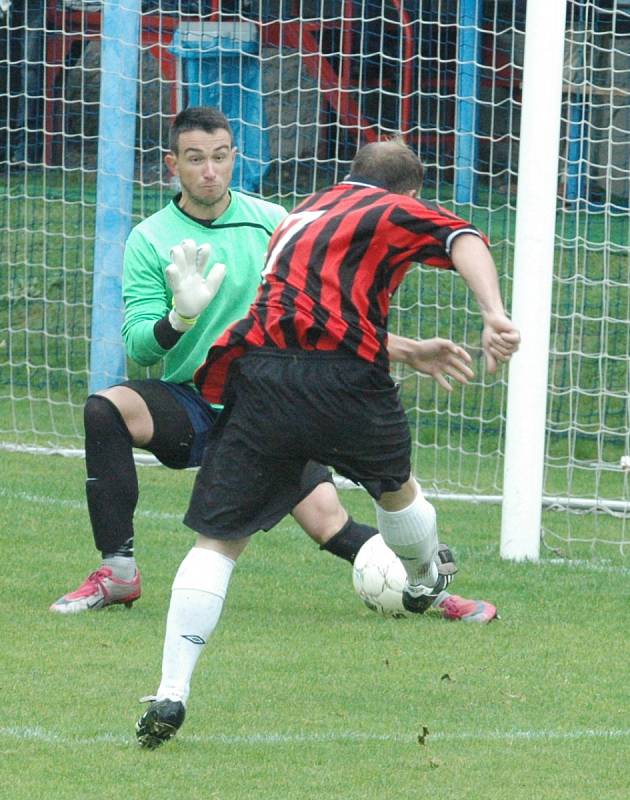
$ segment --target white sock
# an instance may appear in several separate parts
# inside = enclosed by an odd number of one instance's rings
[[[161,682],[157,694],[157,699],[179,700],[186,704],[190,690],[190,680],[198,659],[209,637],[219,621],[230,578],[235,562],[229,558],[215,551],[204,548],[193,547],[182,562],[174,579],[167,620],[163,654]]]
[[[438,580],[438,572],[435,560],[438,546],[435,509],[424,497],[418,485],[417,495],[409,506],[399,511],[386,511],[376,504],[377,527],[385,542],[396,554],[405,568],[410,586],[422,585],[422,587],[432,588]]]
[[[104,557],[101,564],[112,569],[112,576],[120,580],[131,581],[134,577],[137,568],[134,556],[119,556],[114,555]]]

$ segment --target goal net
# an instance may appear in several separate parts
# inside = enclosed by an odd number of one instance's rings
[[[241,156],[234,185],[291,207],[299,198],[344,176],[358,145],[398,133],[420,154],[426,166],[425,196],[472,220],[489,235],[505,299],[511,298],[519,169],[536,170],[536,164],[519,165],[526,2],[468,0],[261,1],[128,0],[109,4],[137,17],[137,67],[131,207],[122,210],[133,224],[163,206],[176,190],[163,162],[170,120],[180,107],[199,104],[219,105],[232,120]],[[99,121],[104,83],[124,80],[103,61],[106,50],[103,3],[74,0],[0,2],[0,232],[0,439],[4,448],[82,451],[82,408],[94,375],[93,298],[96,232],[103,210],[97,201],[104,174],[117,170],[117,159],[98,170]],[[563,556],[620,558],[627,552],[628,474],[623,456],[630,456],[628,410],[629,294],[628,290],[630,95],[630,5],[620,0],[576,0],[567,6],[545,456],[543,539],[550,550]],[[395,367],[414,436],[414,471],[429,496],[499,502],[502,496],[507,369],[488,376],[480,354],[480,313],[456,276],[416,266],[396,295],[390,330],[413,337],[447,336],[465,345],[474,358],[476,380],[448,395],[429,380]],[[130,378],[148,374],[128,362]]]

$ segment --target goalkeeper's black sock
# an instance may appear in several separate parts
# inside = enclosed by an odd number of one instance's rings
[[[103,557],[109,557],[134,558],[134,541],[133,537],[131,537],[126,541],[113,552],[109,553],[103,553]]]
[[[86,496],[95,543],[103,555],[126,555],[133,544],[133,518],[139,494],[136,470],[133,458],[132,439],[119,411],[111,401],[101,395],[91,395],[86,402],[84,410],[86,466],[87,471]]]
[[[350,516],[344,526],[325,543],[320,546],[320,550],[325,550],[340,558],[347,560],[352,564],[363,544],[379,532],[377,529],[364,524],[355,522]]]

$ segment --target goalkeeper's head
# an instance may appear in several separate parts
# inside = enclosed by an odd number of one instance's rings
[[[399,138],[370,143],[360,148],[351,164],[350,180],[369,183],[380,187],[394,193],[416,195],[421,189],[423,178],[423,166],[418,156]]]
[[[234,136],[228,118],[216,107],[188,107],[177,114],[172,124],[169,135],[169,146],[172,153],[178,154],[178,144],[180,135],[184,132],[202,130],[211,135],[218,130],[225,130],[229,135],[232,148],[234,144]]]

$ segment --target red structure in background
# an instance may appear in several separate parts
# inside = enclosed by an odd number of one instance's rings
[[[363,142],[376,141],[380,135],[378,127],[363,115],[357,101],[360,89],[352,80],[352,59],[357,55],[352,27],[354,5],[352,0],[344,0],[342,17],[331,20],[301,21],[298,14],[290,19],[258,23],[261,45],[281,49],[286,48],[300,54],[304,68],[316,84],[342,126]],[[90,42],[100,37],[101,11],[61,8],[54,3],[49,10],[46,38],[46,59],[44,113],[44,162],[49,165],[55,161],[54,140],[63,130],[65,106],[63,96],[63,74],[79,57]],[[141,47],[151,53],[158,63],[162,78],[172,84],[171,112],[177,112],[176,81],[176,59],[168,49],[175,32],[182,21],[208,22],[234,18],[219,14],[218,3],[214,0],[212,11],[203,17],[143,14],[141,25]],[[404,134],[410,131],[412,126],[411,102],[414,85],[413,65],[414,47],[411,21],[397,0],[395,4],[400,10],[400,30],[403,59],[402,67],[399,130]],[[340,47],[337,67],[332,58],[322,54],[321,41],[322,32],[332,27],[337,30]]]
[[[65,107],[62,91],[64,71],[72,66],[92,40],[100,39],[101,23],[101,12],[58,8],[55,3],[49,14],[46,36],[46,58],[44,112],[44,163],[50,165],[54,162],[54,137],[62,132]],[[141,47],[148,50],[158,61],[162,78],[174,85],[176,77],[176,61],[168,48],[180,19],[165,15],[143,15],[141,30]],[[174,92],[171,103],[172,113],[177,112]]]

